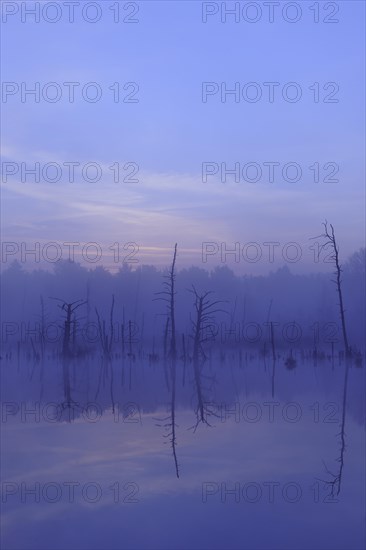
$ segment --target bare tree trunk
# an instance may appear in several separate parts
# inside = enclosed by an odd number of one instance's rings
[[[347,332],[346,328],[345,313],[342,290],[341,281],[341,273],[342,271],[339,259],[339,248],[336,241],[334,229],[333,225],[329,224],[330,230],[328,227],[328,223],[326,220],[323,224],[324,228],[324,233],[318,237],[323,237],[325,241],[320,250],[329,245],[333,248],[333,253],[331,257],[334,262],[336,270],[335,273],[336,277],[335,281],[339,300],[339,306],[342,328],[343,339],[345,348],[345,352],[348,357],[351,351],[349,346]]]
[[[171,348],[170,350],[172,358],[175,359],[176,357],[176,335],[175,312],[175,267],[177,252],[177,243],[175,244],[173,260],[170,272],[170,306],[171,328]]]
[[[165,327],[164,336],[164,374],[168,390],[170,390],[169,375],[170,373],[171,389],[170,416],[164,420],[169,421],[164,425],[170,429],[169,434],[174,460],[176,476],[179,478],[179,470],[176,449],[176,415],[175,411],[176,397],[176,363],[177,355],[176,334],[175,311],[175,268],[177,252],[177,244],[175,244],[172,264],[167,279],[164,284],[165,291],[157,293],[165,296],[161,299],[168,302],[168,314]],[[169,351],[168,355],[168,345],[169,323],[171,326],[171,333]],[[170,359],[170,369],[168,373],[167,363]]]
[[[273,360],[272,367],[272,398],[274,397],[275,389],[275,372],[276,358],[274,340],[274,335],[273,324],[274,323],[270,322],[270,333],[272,348],[272,362]]]
[[[182,340],[183,358],[183,378],[182,382],[183,388],[185,385],[186,367],[186,353],[185,336],[183,332],[182,335]]]
[[[212,301],[207,297],[212,293],[208,292],[199,295],[193,286],[193,293],[195,297],[195,304],[196,318],[193,322],[193,364],[195,384],[197,396],[197,406],[196,413],[197,421],[195,430],[200,422],[205,423],[209,425],[207,418],[211,414],[206,408],[202,381],[201,368],[201,364],[206,358],[202,346],[203,342],[209,338],[204,335],[208,334],[214,325],[214,321],[213,317],[214,313],[221,310],[215,309],[211,309],[221,301]]]
[[[343,338],[345,349],[345,367],[343,391],[342,404],[342,414],[340,430],[341,450],[338,460],[340,464],[339,469],[337,474],[332,474],[327,468],[327,472],[333,477],[333,481],[325,481],[331,488],[331,495],[334,496],[335,492],[338,496],[340,492],[344,463],[344,455],[346,446],[345,441],[345,427],[346,419],[347,397],[348,379],[351,354],[346,327],[345,314],[341,282],[341,273],[342,271],[339,259],[339,248],[337,244],[333,225],[329,224],[330,230],[328,227],[328,221],[323,222],[324,232],[321,236],[326,240],[320,249],[328,245],[332,247],[333,251],[332,258],[336,268],[335,273],[336,277],[335,281],[339,302],[339,308],[341,320]]]

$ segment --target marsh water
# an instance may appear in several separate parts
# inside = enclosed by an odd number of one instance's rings
[[[236,350],[222,354],[212,353],[196,370],[191,361],[178,360],[172,377],[171,367],[151,356],[112,357],[109,361],[93,358],[63,360],[51,355],[35,360],[12,353],[2,358],[2,527],[4,548],[11,549],[190,549],[360,549],[364,547],[365,494],[364,371],[362,364],[347,363],[342,355],[309,355],[299,350],[272,359],[268,354],[238,354]]]

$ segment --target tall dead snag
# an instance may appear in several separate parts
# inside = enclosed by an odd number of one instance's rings
[[[349,356],[351,351],[348,341],[345,318],[345,313],[341,282],[341,276],[342,270],[339,259],[339,248],[335,236],[334,228],[332,224],[328,224],[326,220],[324,223],[323,221],[324,233],[314,238],[323,238],[324,241],[319,250],[319,255],[324,248],[329,246],[333,249],[330,257],[334,263],[335,267],[335,280],[336,288],[339,300],[339,306],[342,328],[342,332],[346,355]]]
[[[40,375],[41,387],[40,400],[42,400],[44,387],[43,383],[44,375],[44,369],[46,345],[47,320],[48,316],[45,310],[44,300],[42,294],[40,297],[41,312],[40,310],[40,324],[39,333],[40,339],[41,361]]]
[[[175,245],[173,259],[171,267],[169,274],[169,284],[168,286],[170,294],[170,307],[171,329],[171,342],[170,351],[172,359],[175,361],[177,353],[176,342],[176,335],[175,312],[175,293],[176,295],[175,286],[175,268],[177,252],[177,242]]]
[[[176,278],[175,269],[177,253],[177,244],[176,242],[174,249],[173,261],[172,262],[171,267],[167,275],[164,276],[165,281],[163,283],[164,290],[155,294],[160,297],[155,300],[162,300],[168,303],[167,310],[169,321],[168,326],[170,322],[170,339],[169,354],[171,358],[176,359],[177,354],[176,337],[175,305],[175,297],[176,293],[175,286],[175,280]]]
[[[168,342],[169,328],[170,318],[171,317],[167,316],[164,332],[163,353],[163,364],[165,380],[167,387],[168,391],[170,391],[170,382],[168,368],[167,364],[168,358]]]
[[[183,388],[185,385],[186,370],[186,366],[187,356],[186,351],[185,336],[183,332],[182,335],[182,351],[183,369],[183,377],[182,382]]]
[[[169,272],[164,278],[166,279],[163,283],[164,290],[156,294],[161,296],[161,300],[167,302],[168,313],[165,331],[164,344],[164,369],[166,368],[168,332],[170,323],[170,339],[169,348],[170,370],[171,394],[170,411],[170,415],[166,418],[162,420],[163,426],[168,432],[163,436],[169,438],[172,449],[176,475],[179,479],[179,470],[176,449],[176,415],[175,411],[176,395],[176,362],[177,356],[176,333],[175,308],[175,297],[176,293],[175,286],[176,275],[175,270],[177,254],[177,242],[174,248],[173,260]],[[167,385],[169,390],[169,379],[167,379]]]
[[[34,362],[33,369],[30,376],[30,380],[32,380],[34,373],[36,365],[40,362],[41,363],[39,377],[41,381],[41,397],[43,390],[44,364],[46,344],[47,320],[48,316],[45,310],[44,301],[42,294],[40,297],[40,314],[37,316],[39,320],[37,331],[38,333],[34,341],[39,342],[39,352],[32,337],[30,340],[32,346]]]
[[[68,303],[62,299],[56,298],[50,298],[56,300],[63,304],[58,306],[65,314],[65,318],[63,328],[63,340],[62,353],[63,357],[69,357],[72,355],[70,346],[72,331],[72,326],[76,321],[74,313],[80,307],[86,304],[87,302],[82,300],[78,300],[70,303]]]
[[[112,296],[109,323],[109,333],[107,332],[105,319],[101,320],[98,310],[95,308],[98,324],[98,329],[101,346],[103,354],[101,369],[99,379],[96,396],[97,397],[99,392],[102,372],[105,378],[108,378],[108,371],[110,370],[111,375],[110,384],[110,390],[112,407],[113,413],[115,408],[113,389],[113,378],[112,353],[114,333],[114,307],[115,299],[113,294]]]
[[[122,365],[121,374],[121,385],[124,386],[125,376],[125,371],[124,373],[125,367],[125,314],[124,305],[123,307],[122,323],[121,330],[121,361]]]
[[[98,324],[98,330],[101,346],[103,353],[104,358],[108,360],[111,359],[114,331],[113,317],[114,311],[114,295],[112,295],[112,300],[110,314],[110,329],[108,334],[106,330],[106,323],[103,318],[102,322],[97,308],[95,308]]]
[[[63,331],[62,359],[63,373],[63,380],[65,399],[65,406],[70,407],[72,402],[71,393],[69,362],[72,355],[72,352],[70,346],[71,336],[71,332],[73,324],[76,323],[75,312],[78,308],[86,304],[87,302],[82,300],[78,300],[70,303],[68,303],[62,299],[56,298],[50,298],[63,303],[57,306],[64,312],[65,316]]]
[[[153,300],[161,300],[167,303],[167,318],[165,326],[164,339],[164,370],[167,387],[170,391],[170,381],[168,376],[167,363],[168,356],[170,359],[170,380],[175,384],[177,351],[176,338],[175,304],[175,294],[176,296],[175,283],[176,277],[175,270],[177,254],[177,242],[174,248],[173,260],[168,274],[164,276],[163,286],[164,290],[156,293],[157,298]],[[170,329],[170,334],[169,345],[168,341],[169,327]]]
[[[135,354],[133,353],[132,346],[132,341],[133,343],[132,336],[132,328],[134,324],[131,320],[129,320],[128,325],[128,345],[129,373],[129,390],[133,389],[132,388],[132,362],[135,362]]]
[[[347,396],[348,375],[349,365],[349,358],[346,362],[345,374],[343,386],[342,409],[342,414],[340,428],[340,432],[337,434],[340,438],[340,453],[336,461],[340,464],[335,474],[328,469],[323,460],[323,462],[326,472],[330,477],[332,479],[328,480],[320,479],[329,490],[330,497],[333,498],[340,493],[343,473],[344,465],[344,458],[346,446],[345,436],[346,438],[345,429],[346,418]]]
[[[214,317],[215,312],[222,311],[221,309],[213,309],[218,304],[223,301],[211,301],[209,297],[212,292],[206,292],[199,294],[193,285],[190,291],[194,296],[195,319],[191,321],[193,330],[192,338],[193,340],[193,362],[195,389],[197,396],[197,407],[195,411],[197,420],[194,430],[198,427],[199,423],[203,423],[210,425],[208,421],[208,417],[214,414],[209,409],[204,396],[205,390],[204,391],[202,368],[203,364],[206,359],[206,355],[203,348],[203,343],[212,338],[216,332]]]
[[[340,429],[340,455],[337,460],[340,464],[337,472],[335,475],[326,468],[327,473],[332,477],[332,481],[324,481],[330,488],[332,497],[336,494],[340,493],[344,462],[344,455],[346,446],[345,441],[345,427],[346,417],[347,395],[348,379],[351,351],[348,340],[345,318],[345,314],[341,282],[341,276],[342,270],[339,258],[339,248],[336,239],[333,225],[323,221],[324,233],[315,238],[321,237],[325,240],[319,250],[319,255],[323,248],[330,246],[332,250],[331,258],[335,266],[335,280],[336,288],[339,300],[339,307],[346,360],[343,386],[342,409],[342,415]]]
[[[271,316],[271,311],[273,303],[273,299],[271,298],[269,305],[266,324],[269,328],[269,343],[271,344],[272,356],[272,366],[271,387],[272,397],[274,397],[275,389],[275,380],[276,354],[275,349],[274,330],[274,326],[272,321],[270,320]],[[264,362],[265,360],[267,351],[266,348],[266,339],[264,342],[263,354],[264,356]]]
[[[171,430],[169,435],[172,449],[175,467],[176,475],[179,479],[179,470],[176,449],[176,421],[175,412],[176,390],[176,360],[177,356],[176,337],[175,310],[175,293],[176,295],[175,286],[175,268],[177,252],[177,243],[175,243],[173,259],[169,274],[168,287],[168,291],[170,294],[170,300],[169,305],[171,324],[171,339],[170,344],[171,366],[171,381],[172,385],[171,400]]]
[[[39,336],[40,344],[41,358],[43,361],[46,347],[46,333],[47,317],[48,317],[45,311],[44,300],[42,294],[40,297],[40,312],[39,319],[40,323],[39,330]]]
[[[272,347],[272,382],[271,386],[272,398],[274,397],[275,391],[275,375],[276,357],[274,339],[274,334],[273,323],[271,320],[270,325],[270,336]]]

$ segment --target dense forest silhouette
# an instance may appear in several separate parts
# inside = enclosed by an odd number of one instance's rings
[[[19,342],[23,345],[39,342],[42,329],[47,344],[62,345],[62,317],[59,305],[79,301],[84,303],[72,317],[74,352],[88,345],[99,345],[98,320],[110,318],[111,300],[114,299],[113,320],[115,324],[113,348],[130,340],[150,350],[163,344],[165,331],[172,329],[167,324],[165,307],[156,297],[162,286],[162,279],[169,272],[145,264],[134,269],[125,263],[115,275],[100,266],[90,270],[73,261],[62,260],[55,264],[53,272],[40,269],[29,272],[16,260],[1,274],[2,298],[2,343],[5,348]],[[274,336],[279,346],[293,341],[299,347],[314,345],[342,347],[342,337],[338,306],[331,266],[329,272],[303,275],[292,274],[287,264],[266,276],[236,276],[225,264],[210,272],[196,266],[179,270],[179,253],[178,249],[175,289],[175,317],[176,345],[179,354],[184,344],[189,349],[193,308],[192,285],[198,293],[211,292],[214,300],[223,300],[222,311],[217,312],[208,332],[211,341],[223,345],[242,344],[251,348],[260,347],[270,338],[269,315],[274,328]],[[365,249],[359,249],[343,265],[342,282],[350,347],[362,348],[365,331]],[[183,345],[182,334],[188,336]]]

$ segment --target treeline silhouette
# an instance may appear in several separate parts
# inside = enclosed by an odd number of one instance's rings
[[[15,261],[1,274],[2,302],[2,343],[5,348],[17,344],[30,346],[40,340],[39,332],[46,330],[45,338],[47,343],[62,346],[63,320],[60,304],[71,304],[78,301],[83,304],[73,316],[70,336],[76,350],[85,344],[106,345],[100,339],[100,331],[105,330],[106,319],[110,324],[111,304],[113,298],[114,344],[109,343],[110,348],[137,343],[153,353],[167,342],[171,329],[167,320],[169,316],[163,303],[156,299],[168,270],[159,270],[153,266],[143,265],[133,269],[125,263],[115,275],[100,266],[90,270],[74,262],[63,260],[55,264],[53,272],[40,269],[28,273],[19,262]],[[195,299],[192,293],[192,286],[198,294],[210,292],[213,300],[224,301],[207,330],[210,341],[223,347],[230,345],[243,345],[253,349],[271,340],[270,331],[274,329],[274,336],[279,347],[293,341],[299,348],[316,345],[342,347],[342,332],[331,264],[330,272],[299,275],[292,274],[287,264],[266,276],[237,276],[225,265],[216,268],[210,272],[197,266],[179,270],[179,253],[178,249],[175,288],[175,311],[174,328],[177,353],[188,353]],[[365,248],[353,254],[343,266],[342,284],[350,346],[363,348],[365,329]],[[269,314],[273,326],[269,327]]]

